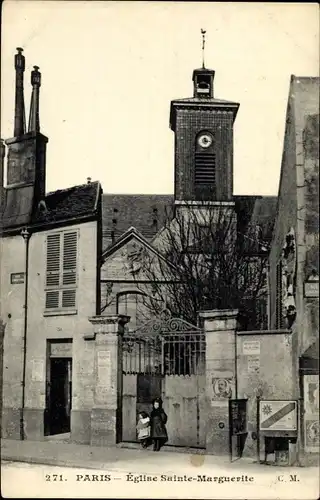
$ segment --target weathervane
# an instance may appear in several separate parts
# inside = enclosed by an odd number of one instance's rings
[[[202,67],[205,68],[205,62],[204,53],[205,47],[205,43],[206,39],[205,41],[206,30],[201,29],[202,39]]]

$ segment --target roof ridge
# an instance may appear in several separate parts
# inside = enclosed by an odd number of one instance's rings
[[[174,197],[174,194],[172,193],[165,194],[153,193],[108,193],[104,192],[103,195],[106,196],[149,196],[147,197],[155,196],[159,196]]]
[[[90,183],[86,183],[78,185],[69,186],[69,187],[63,189],[59,189],[52,191],[47,192],[44,196],[48,196],[56,193],[59,192],[59,193],[68,191],[69,190],[78,188],[83,187],[88,187],[93,185],[97,185],[97,186],[101,183],[98,181],[91,181]]]

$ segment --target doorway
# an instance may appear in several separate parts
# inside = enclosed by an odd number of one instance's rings
[[[49,435],[61,434],[70,432],[70,420],[72,396],[72,358],[51,358],[50,361],[49,401]]]

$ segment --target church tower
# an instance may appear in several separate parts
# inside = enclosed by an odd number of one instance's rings
[[[31,76],[32,91],[28,129],[26,130],[24,95],[24,83],[25,61],[22,48],[18,48],[15,57],[15,100],[14,123],[14,137],[5,141],[7,148],[7,184],[5,188],[2,187],[2,228],[9,228],[19,227],[30,223],[39,206],[39,202],[44,199],[45,193],[46,151],[47,137],[40,133],[39,106],[39,95],[41,83],[41,76],[38,66],[34,66]]]
[[[238,103],[224,100],[216,99],[214,95],[214,83],[215,71],[205,68],[203,60],[203,68],[193,70],[193,97],[179,99],[171,101],[170,120],[170,128],[175,132],[175,201],[231,201],[233,193],[233,124],[239,107]]]

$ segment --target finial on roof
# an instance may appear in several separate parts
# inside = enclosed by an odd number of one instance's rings
[[[205,68],[205,46],[206,38],[205,40],[206,30],[201,29],[202,39],[202,68]]]

